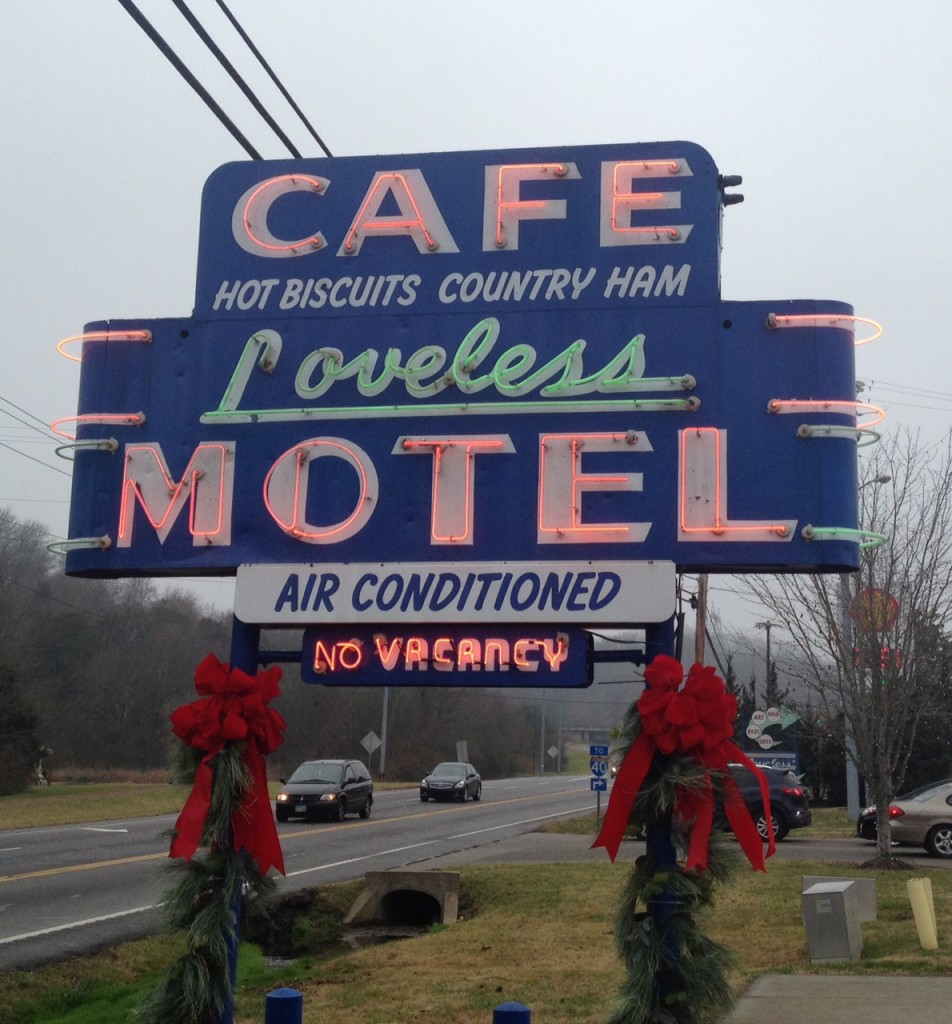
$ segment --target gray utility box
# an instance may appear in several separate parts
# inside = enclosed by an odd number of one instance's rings
[[[852,882],[857,894],[859,922],[875,921],[877,917],[877,906],[876,883],[875,878],[853,878],[840,876],[820,875],[802,875],[801,880],[801,894],[812,886],[820,883],[843,882]]]
[[[802,913],[807,936],[811,963],[860,960],[863,946],[858,889],[852,881],[835,881],[813,884],[802,893]]]

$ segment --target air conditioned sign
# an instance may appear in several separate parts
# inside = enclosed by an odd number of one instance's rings
[[[707,152],[688,142],[665,143],[228,164],[211,175],[203,196],[195,312],[190,318],[90,323],[84,336],[78,414],[59,426],[77,437],[67,572],[79,575],[234,574],[240,566],[239,605],[259,622],[267,607],[292,608],[284,589],[299,565],[315,565],[328,601],[360,620],[362,605],[382,600],[365,575],[408,580],[414,573],[478,575],[502,564],[546,563],[563,581],[607,562],[626,580],[645,562],[706,571],[844,570],[857,566],[856,419],[852,307],[829,301],[723,302],[719,294],[721,195],[717,170]],[[585,615],[610,615],[593,588]]]

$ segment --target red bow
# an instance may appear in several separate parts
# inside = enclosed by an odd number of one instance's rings
[[[690,755],[703,767],[720,775],[724,794],[724,811],[732,830],[754,869],[765,870],[762,840],[729,770],[729,761],[738,761],[755,773],[759,783],[765,813],[769,819],[769,791],[763,774],[732,741],[737,698],[727,692],[725,684],[711,667],[693,664],[682,687],[683,669],[679,661],[667,655],[658,655],[645,670],[646,688],[637,703],[642,729],[621,765],[613,787],[602,828],[592,847],[605,847],[613,861],[630,819],[636,797],[649,771],[655,753],[669,755],[677,752]],[[707,869],[707,850],[714,819],[715,804],[712,780],[707,774],[702,790],[679,787],[674,812],[685,821],[695,820],[691,832],[685,869]],[[767,857],[776,851],[772,833],[768,841]]]
[[[221,662],[210,653],[195,670],[195,688],[203,698],[178,708],[170,716],[173,732],[186,743],[205,753],[197,772],[192,791],[176,823],[176,834],[171,845],[170,856],[191,860],[199,844],[211,802],[212,778],[211,759],[230,742],[245,742],[242,758],[251,773],[251,783],[232,819],[233,844],[235,849],[245,849],[257,862],[262,876],[273,865],[284,875],[283,857],[271,810],[264,758],[283,742],[284,718],[267,703],[279,695],[280,668],[276,666],[252,676]]]

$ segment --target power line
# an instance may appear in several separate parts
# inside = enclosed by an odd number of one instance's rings
[[[159,33],[144,16],[131,0],[117,0],[120,4],[146,34],[153,43],[199,96],[206,105],[252,158],[256,160],[263,159],[260,155]]]
[[[294,157],[301,158],[301,154],[273,118],[227,57],[217,45],[196,17],[188,8],[183,0],[173,0],[173,3],[205,45],[209,49],[249,101]]]
[[[1,410],[8,416],[35,431],[50,439],[54,439],[54,436],[46,422],[10,400],[0,395],[0,402],[10,406],[34,421],[34,423],[30,423],[20,418],[5,410]]]
[[[272,81],[301,120],[311,135],[318,144],[327,157],[331,157],[332,153],[318,134],[255,45],[225,4],[224,0],[216,0],[218,6],[228,19],[239,35],[257,59]]]
[[[50,470],[71,478],[72,474],[49,464],[26,453],[10,445],[0,441],[0,446],[20,456],[36,463]]]

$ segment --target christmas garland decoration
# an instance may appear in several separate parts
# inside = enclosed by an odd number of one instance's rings
[[[727,977],[734,960],[729,950],[705,936],[694,919],[697,912],[711,905],[716,886],[732,876],[737,858],[720,843],[715,823],[720,809],[754,870],[765,870],[763,843],[730,772],[729,763],[736,760],[756,774],[769,821],[769,792],[763,775],[732,741],[737,703],[713,668],[694,664],[685,679],[681,663],[668,655],[658,655],[645,670],[646,689],[626,717],[624,730],[628,745],[613,788],[602,827],[593,847],[604,847],[613,861],[628,827],[647,835],[647,853],[637,860],[623,896],[615,931],[616,946],[628,972],[611,1024],[699,1024],[729,1011],[733,1001]],[[766,856],[775,852],[771,835]]]
[[[185,865],[176,864],[178,879],[166,896],[163,909],[170,925],[185,932],[187,950],[171,967],[134,1015],[137,1024],[215,1024],[234,1002],[233,963],[238,941],[242,901],[270,894],[274,884],[266,875],[271,866],[284,873],[283,860],[271,810],[263,758],[283,742],[284,719],[267,703],[279,695],[280,669],[276,667],[251,676],[208,655],[196,669],[194,685],[203,698],[178,708],[171,716],[173,732],[185,742],[177,759],[176,781],[190,781],[193,788],[175,827],[169,857],[184,859]]]

